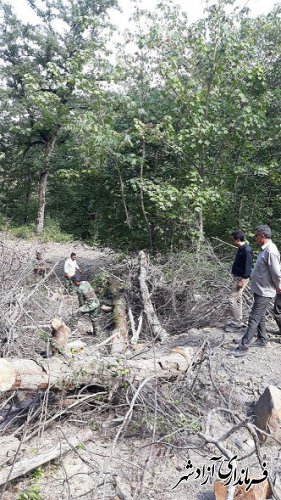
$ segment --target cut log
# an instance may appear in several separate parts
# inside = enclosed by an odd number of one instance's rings
[[[125,352],[128,346],[128,328],[127,317],[126,313],[127,307],[126,301],[119,283],[114,275],[110,279],[110,287],[113,298],[114,306],[114,320],[115,328],[113,332],[114,336],[112,343],[111,352],[112,355],[120,354]]]
[[[0,367],[0,390],[3,391],[9,390],[11,386],[12,383],[12,385],[15,383],[16,379],[16,370],[14,366],[7,360],[3,359],[0,359],[1,366]]]
[[[131,340],[131,344],[133,345],[138,343],[140,333],[141,333],[143,317],[141,313],[138,319],[138,324],[137,329],[131,308],[129,308],[128,313],[130,321],[132,333],[133,333]]]
[[[126,302],[125,297],[121,296],[115,300],[114,305],[114,319],[116,328],[112,332],[118,334],[114,338],[112,343],[111,354],[114,355],[125,352],[128,345],[128,327],[126,313]]]
[[[41,466],[59,457],[64,454],[68,451],[73,447],[77,447],[80,443],[84,443],[93,437],[93,433],[91,429],[84,429],[77,434],[77,436],[69,438],[68,443],[62,438],[62,442],[48,451],[35,456],[35,457],[24,459],[10,466],[4,467],[0,472],[0,486],[4,485],[7,481],[11,481],[26,474],[30,472],[36,468]]]
[[[265,500],[271,497],[271,489],[268,480],[260,484],[255,484],[246,492],[246,485],[236,485],[234,493],[232,497],[235,500]],[[215,500],[228,500],[228,487],[224,485],[221,481],[217,480],[214,485],[215,495]]]
[[[140,272],[139,279],[144,309],[145,314],[150,328],[154,337],[158,338],[162,341],[168,338],[170,336],[166,331],[161,325],[153,306],[150,298],[150,294],[146,283],[148,271],[148,262],[147,257],[144,251],[139,252]]]
[[[118,377],[121,385],[126,380],[130,382],[143,380],[149,376],[160,377],[169,379],[177,376],[188,369],[195,353],[193,347],[181,347],[173,349],[169,354],[161,353],[150,359],[134,359],[128,360],[111,356],[100,357],[95,348],[87,348],[83,354],[73,358],[67,362],[63,357],[54,357],[45,360],[41,358],[37,361],[26,359],[11,358],[0,359],[0,391],[5,391],[18,389],[23,390],[44,390],[48,388],[57,389],[71,389],[84,385],[96,385],[107,388],[115,387]]]

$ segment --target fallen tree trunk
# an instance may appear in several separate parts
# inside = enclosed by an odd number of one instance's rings
[[[148,264],[147,257],[144,251],[140,251],[139,255],[140,267],[140,272],[139,279],[144,309],[145,314],[150,328],[154,337],[158,338],[162,341],[168,338],[170,336],[165,329],[161,325],[153,306],[150,298],[150,294],[146,283],[148,271]]]
[[[68,451],[82,443],[86,442],[93,437],[93,433],[91,429],[84,429],[78,433],[76,437],[69,438],[68,442],[63,442],[64,441],[62,438],[62,442],[45,453],[41,453],[31,458],[24,459],[9,466],[3,468],[0,472],[0,486],[4,485],[7,481],[11,481],[30,472],[36,468],[41,466],[59,457],[64,454]]]
[[[54,357],[45,360],[41,359],[37,361],[26,359],[11,358],[0,359],[0,391],[6,391],[19,389],[24,390],[44,390],[48,388],[57,389],[71,389],[84,385],[96,385],[107,388],[115,387],[119,378],[120,384],[126,381],[130,382],[143,380],[149,376],[167,378],[172,378],[187,370],[192,362],[194,354],[194,348],[181,346],[173,349],[169,354],[161,353],[150,359],[133,359],[129,360],[110,356],[100,357],[95,348],[88,348],[86,352],[73,358],[68,363],[63,357]]]
[[[114,304],[114,320],[115,328],[113,333],[116,334],[113,339],[111,349],[111,354],[114,355],[119,354],[125,352],[128,346],[128,326],[126,313],[127,307],[126,301],[121,289],[120,288],[120,284],[114,276],[110,280],[110,284],[111,292],[114,298],[113,300]]]

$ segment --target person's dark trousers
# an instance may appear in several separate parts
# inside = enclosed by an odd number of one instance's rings
[[[254,302],[249,316],[248,323],[248,327],[246,332],[241,341],[242,346],[246,348],[251,344],[254,337],[257,336],[263,344],[267,344],[267,337],[265,325],[265,317],[266,311],[269,305],[272,298],[268,297],[264,297],[256,294],[254,294]]]
[[[273,313],[274,311],[274,317],[279,329],[281,335],[281,294],[277,294],[275,298]]]

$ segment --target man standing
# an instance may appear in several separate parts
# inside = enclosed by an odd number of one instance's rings
[[[83,315],[88,314],[91,320],[93,328],[93,334],[98,335],[99,331],[97,319],[97,315],[99,310],[100,303],[96,295],[94,290],[88,281],[81,281],[80,277],[75,274],[72,278],[73,283],[77,287],[76,292],[77,290],[79,304],[78,313]]]
[[[65,287],[68,292],[72,291],[72,277],[75,275],[76,271],[81,271],[78,264],[76,260],[76,254],[72,251],[70,258],[69,258],[65,261],[64,268]]]
[[[254,301],[248,322],[248,328],[234,354],[240,356],[245,354],[252,343],[255,336],[258,336],[254,345],[265,348],[267,344],[267,337],[265,325],[265,318],[266,310],[270,302],[275,295],[281,293],[281,284],[280,255],[278,249],[271,239],[271,228],[267,225],[259,225],[255,232],[255,236],[257,243],[261,248],[253,271],[251,276],[252,280],[252,284],[251,289],[254,295]]]
[[[36,256],[34,260],[33,261],[33,270],[34,274],[41,277],[45,277],[48,269],[42,257],[42,253],[40,251],[36,251]]]
[[[225,331],[232,331],[233,328],[238,329],[244,327],[243,319],[242,300],[243,292],[248,282],[251,272],[253,256],[252,248],[245,242],[245,234],[239,229],[232,232],[231,239],[232,243],[238,248],[232,268],[233,284],[229,298],[229,308],[231,316],[231,321],[228,322],[225,327]]]

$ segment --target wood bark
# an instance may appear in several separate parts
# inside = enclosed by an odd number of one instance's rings
[[[23,224],[27,224],[28,220],[28,211],[31,197],[32,191],[32,178],[29,176],[28,175],[24,198],[23,205],[23,218],[22,222]]]
[[[147,257],[144,251],[139,252],[140,271],[139,280],[145,314],[150,328],[152,332],[154,337],[158,338],[162,341],[168,338],[170,336],[166,331],[161,325],[153,306],[150,298],[150,294],[146,283],[148,272],[148,262]]]
[[[125,352],[128,346],[128,326],[127,322],[126,311],[127,307],[125,298],[122,295],[115,300],[114,305],[114,319],[116,328],[115,328],[113,333],[118,333],[113,339],[112,343],[111,354],[114,355]]]
[[[122,178],[120,169],[118,165],[117,164],[117,168],[120,182],[121,194],[122,200],[126,218],[126,224],[128,225],[129,229],[132,229],[131,220],[128,210],[126,202],[125,192],[123,179]]]
[[[45,213],[46,193],[48,174],[49,160],[55,145],[58,131],[56,128],[51,135],[45,147],[44,156],[44,168],[40,175],[39,181],[38,196],[38,205],[37,224],[36,231],[37,229],[37,234],[41,234],[43,232],[44,228]]]
[[[152,233],[150,224],[148,219],[146,210],[145,209],[144,201],[143,180],[143,174],[145,161],[146,153],[146,146],[144,141],[143,140],[142,155],[140,169],[140,197],[141,207],[146,226],[149,239],[150,251],[152,252],[153,248]]]
[[[110,287],[113,298],[114,308],[114,320],[115,328],[113,332],[114,336],[112,341],[111,354],[116,355],[125,352],[128,346],[128,335],[127,310],[127,306],[125,298],[123,292],[123,283],[120,287],[120,283],[114,275],[110,279]]]
[[[93,432],[89,429],[84,429],[77,434],[77,436],[69,438],[68,442],[63,442],[52,448],[48,451],[44,453],[41,453],[31,458],[21,460],[10,466],[4,467],[0,472],[0,486],[4,485],[7,481],[11,481],[26,474],[30,472],[36,468],[41,466],[59,457],[64,454],[68,451],[73,447],[77,447],[80,443],[84,443],[93,437]]]
[[[132,331],[133,334],[131,340],[130,338],[131,344],[137,344],[142,327],[143,317],[142,312],[140,315],[138,319],[138,325],[136,328],[135,318],[134,320],[133,314],[131,308],[129,308],[128,313],[130,321],[130,323]]]
[[[48,174],[48,171],[45,171],[40,174],[38,192],[38,206],[37,227],[37,233],[40,234],[42,233],[44,228],[45,208],[45,202],[46,190]]]
[[[119,381],[121,385],[124,381],[133,382],[139,382],[149,376],[170,379],[187,370],[192,362],[194,351],[192,347],[181,347],[174,348],[169,354],[160,353],[149,359],[128,359],[112,356],[100,357],[95,347],[88,348],[86,352],[67,361],[61,356],[37,360],[13,358],[0,359],[0,391],[24,390],[69,389],[86,385],[96,385],[110,389]]]

